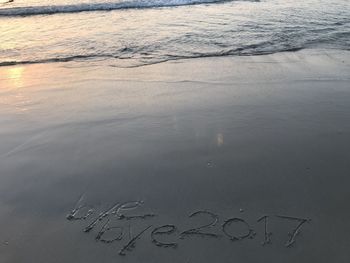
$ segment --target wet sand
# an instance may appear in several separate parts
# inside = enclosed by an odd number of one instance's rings
[[[88,65],[84,63],[43,64],[0,68],[0,261],[6,263],[27,262],[184,262],[286,262],[325,262],[349,263],[350,227],[349,223],[350,113],[350,52],[334,50],[306,51],[251,57],[231,57],[182,60],[136,68],[122,69],[108,66],[108,62]]]

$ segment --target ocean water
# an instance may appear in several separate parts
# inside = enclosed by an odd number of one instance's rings
[[[257,55],[311,48],[350,49],[350,0],[268,0],[254,1],[198,0],[61,0],[54,1],[42,0],[15,0],[11,2],[1,0],[0,9],[0,66],[23,64],[69,61],[86,61],[93,62],[105,60],[108,65],[119,67],[133,67],[177,59],[213,56],[240,55]]]

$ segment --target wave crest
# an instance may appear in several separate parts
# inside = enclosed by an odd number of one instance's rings
[[[129,1],[125,1],[114,3],[103,3],[81,4],[63,5],[41,6],[19,7],[6,8],[0,9],[0,17],[13,16],[25,16],[42,15],[46,15],[62,13],[75,13],[79,12],[100,11],[107,11],[123,9],[153,8],[157,7],[161,7],[182,6],[187,5],[206,4],[227,2],[232,0],[131,0]],[[255,2],[259,0],[257,0],[251,0]]]

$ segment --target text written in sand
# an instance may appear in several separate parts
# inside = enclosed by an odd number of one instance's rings
[[[117,202],[104,210],[98,211],[91,205],[83,204],[81,198],[76,205],[67,216],[67,220],[84,222],[83,232],[88,233],[94,233],[94,237],[96,241],[108,244],[118,244],[119,255],[124,256],[133,251],[136,247],[137,241],[148,234],[150,239],[155,246],[163,248],[177,248],[183,239],[194,237],[214,238],[215,239],[225,238],[233,242],[237,242],[256,239],[258,229],[261,237],[258,239],[263,246],[272,244],[272,233],[270,230],[271,219],[284,220],[293,222],[294,227],[289,229],[288,237],[284,241],[284,246],[289,247],[293,246],[297,242],[297,237],[301,232],[303,226],[312,220],[308,218],[286,215],[263,215],[250,222],[242,216],[233,216],[222,220],[219,215],[209,210],[196,210],[188,215],[189,219],[195,226],[185,229],[180,229],[174,224],[165,223],[161,224],[152,223],[152,219],[160,216],[150,212],[137,214],[133,211],[145,205],[143,201]],[[141,221],[146,224],[134,234],[133,232],[133,226]],[[124,222],[129,222],[128,226],[121,224]],[[241,213],[245,210],[241,209]]]

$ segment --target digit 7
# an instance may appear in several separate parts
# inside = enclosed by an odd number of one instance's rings
[[[291,246],[296,242],[295,240],[296,236],[300,233],[300,230],[303,224],[304,225],[307,221],[308,223],[312,220],[310,219],[304,218],[300,218],[288,216],[280,215],[276,215],[276,217],[277,217],[288,220],[294,220],[299,222],[299,223],[293,231],[288,233],[289,237],[290,237],[288,241],[285,244],[286,247],[290,247]]]

